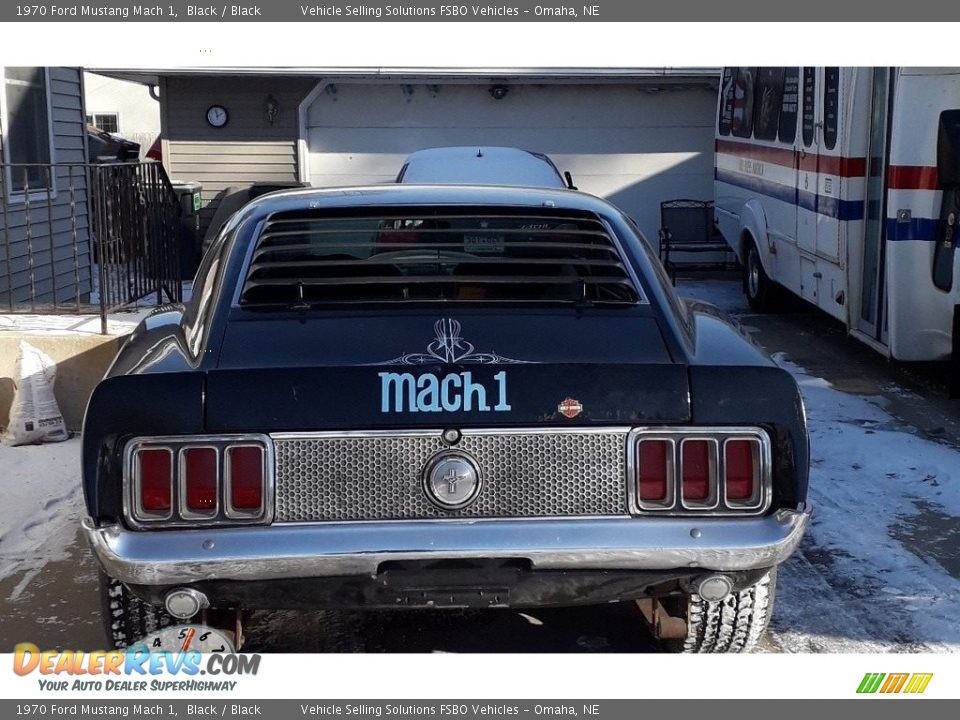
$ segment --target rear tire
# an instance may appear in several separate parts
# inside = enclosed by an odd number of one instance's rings
[[[122,649],[127,647],[151,633],[178,622],[162,608],[147,603],[134,595],[121,583],[100,571],[99,578],[101,601],[101,614],[106,638],[111,648]]]
[[[756,312],[769,312],[776,309],[776,297],[777,287],[764,270],[759,251],[756,244],[753,240],[748,240],[743,266],[743,289],[751,308]]]
[[[674,652],[691,653],[749,653],[767,629],[774,605],[777,571],[773,567],[756,583],[738,592],[731,593],[723,601],[707,601],[697,595],[689,595],[687,609],[687,635],[684,639],[668,641],[665,645],[667,649]]]

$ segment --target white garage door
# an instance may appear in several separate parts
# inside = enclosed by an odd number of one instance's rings
[[[607,198],[635,218],[649,240],[656,243],[660,200],[682,198],[711,199],[713,194],[713,122],[716,95],[702,86],[662,91],[639,85],[512,85],[505,99],[493,100],[488,85],[381,85],[334,83],[319,94],[308,110],[309,179],[314,186],[338,186],[393,181],[407,153],[428,147],[460,145],[505,145],[548,153],[562,170],[571,170],[576,185],[582,190]]]

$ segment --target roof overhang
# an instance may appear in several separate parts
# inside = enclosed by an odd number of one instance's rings
[[[706,85],[715,87],[719,80],[720,68],[705,67],[577,68],[483,68],[377,67],[184,67],[137,69],[133,68],[106,68],[98,67],[85,69],[105,76],[147,85],[155,85],[164,77],[216,76],[225,77],[302,77],[397,81],[426,82],[430,81],[465,82],[573,83],[637,83],[663,85]]]

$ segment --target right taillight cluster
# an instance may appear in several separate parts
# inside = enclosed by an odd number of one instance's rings
[[[635,431],[632,435],[632,492],[637,510],[676,513],[760,513],[768,507],[770,496],[770,445],[768,436],[763,430],[752,428],[691,428],[667,432],[653,429]]]
[[[197,437],[141,438],[130,443],[127,450],[126,475],[126,503],[128,519],[135,525],[152,527],[263,523],[271,521],[273,511],[272,446],[265,436],[207,436]]]

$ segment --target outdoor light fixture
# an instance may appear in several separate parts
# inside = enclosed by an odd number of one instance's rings
[[[492,97],[496,100],[502,100],[509,93],[509,88],[505,86],[501,85],[494,85],[489,88],[489,92]]]
[[[266,98],[265,105],[265,113],[268,123],[272,126],[278,119],[280,112],[279,103],[272,94]]]

